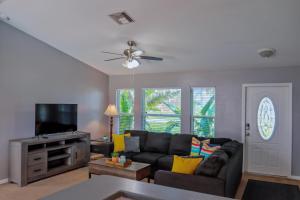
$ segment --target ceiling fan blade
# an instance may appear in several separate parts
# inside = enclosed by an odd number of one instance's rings
[[[145,56],[139,56],[140,59],[153,60],[157,61],[161,61],[164,59],[159,57]]]
[[[117,55],[123,56],[122,55],[124,54],[110,52],[104,51],[101,52],[103,53]]]
[[[126,58],[124,57],[119,57],[117,58],[107,59],[103,61],[110,61]]]
[[[141,56],[144,52],[141,50],[136,50],[132,52],[132,55],[135,56]]]

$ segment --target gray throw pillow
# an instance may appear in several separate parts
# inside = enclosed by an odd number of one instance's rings
[[[138,136],[134,137],[130,136],[132,137],[124,137],[125,141],[125,152],[140,152],[140,141]]]
[[[197,168],[195,174],[198,175],[204,175],[212,177],[216,177],[223,166],[227,163],[229,158],[225,151],[221,150],[217,150],[209,157],[201,163],[200,164]]]

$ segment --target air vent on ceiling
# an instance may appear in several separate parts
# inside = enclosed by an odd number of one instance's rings
[[[112,19],[120,25],[129,24],[129,23],[133,23],[134,21],[127,13],[123,11],[123,12],[114,13],[109,15]]]

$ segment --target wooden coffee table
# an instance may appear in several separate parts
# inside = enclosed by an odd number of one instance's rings
[[[143,178],[148,178],[148,182],[149,182],[149,178],[151,171],[150,164],[136,162],[132,162],[132,163],[129,167],[125,168],[121,168],[115,167],[110,165],[105,162],[105,158],[103,158],[98,160],[90,161],[88,165],[89,167],[89,176],[91,179],[91,174],[100,175],[110,175],[115,176],[137,180],[139,181],[145,179]]]

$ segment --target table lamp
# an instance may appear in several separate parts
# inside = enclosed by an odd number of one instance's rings
[[[118,112],[116,106],[113,104],[109,104],[104,114],[105,114],[105,115],[110,117],[110,140],[112,143],[112,139],[113,125],[113,117],[118,115]]]

